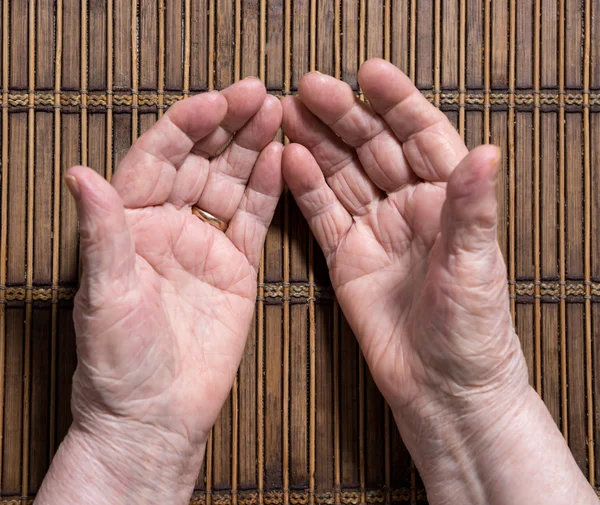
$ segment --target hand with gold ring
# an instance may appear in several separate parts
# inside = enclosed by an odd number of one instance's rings
[[[267,94],[261,81],[251,78],[239,82],[222,91],[200,94],[176,104],[137,140],[120,164],[110,184],[88,167],[73,167],[65,179],[75,199],[80,223],[83,273],[74,311],[78,356],[72,396],[73,423],[38,496],[37,503],[77,502],[92,503],[187,503],[200,469],[208,434],[230,390],[244,350],[254,312],[259,261],[265,237],[283,187],[281,168],[282,145],[272,140],[281,124],[282,112],[279,100]],[[90,467],[94,469],[94,479],[88,479]]]

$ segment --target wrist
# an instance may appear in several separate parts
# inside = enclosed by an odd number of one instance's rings
[[[80,502],[89,504],[112,503],[117,504],[134,502],[143,504],[168,503],[188,505],[202,462],[205,444],[194,447],[172,434],[159,433],[155,428],[142,425],[105,425],[91,431],[74,422],[54,458],[50,469],[36,500],[37,504],[52,504],[61,501]]]
[[[426,486],[429,503],[436,505],[459,503],[483,504],[542,503],[549,505],[571,502],[585,504],[597,503],[597,498],[573,459],[568,447],[541,399],[533,389],[527,385],[522,390],[507,392],[495,397],[475,398],[459,403],[453,411],[431,402],[431,409],[439,408],[439,415],[407,422],[405,413],[393,412],[400,431]]]

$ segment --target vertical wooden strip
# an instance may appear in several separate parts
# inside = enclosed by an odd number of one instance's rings
[[[340,326],[339,322],[340,310],[336,299],[333,304],[333,414],[333,429],[334,445],[333,449],[334,461],[334,500],[336,504],[340,504],[341,474],[340,449],[340,414],[339,410],[340,400],[340,395],[339,391],[340,383],[339,351],[340,335]],[[342,56],[341,58],[341,25],[342,21],[341,0],[335,0],[334,11],[334,59],[335,77],[341,79]]]
[[[365,446],[365,373],[364,358],[359,347],[358,349],[358,365],[359,387],[358,398],[359,420],[359,472],[360,494],[361,503],[366,503],[366,469]],[[358,64],[359,68],[365,60],[366,38],[366,4],[367,0],[360,0],[359,23],[359,59]],[[364,95],[361,95],[361,99],[364,99]]]
[[[410,53],[409,60],[410,58],[409,69],[409,77],[414,83],[416,79],[416,67],[417,33],[417,0],[411,0],[410,11]]]
[[[490,140],[490,113],[491,63],[492,60],[491,55],[491,0],[485,0],[484,9],[484,130],[483,143],[488,144]]]
[[[391,62],[391,47],[392,43],[391,38],[391,0],[385,0],[384,5],[384,59]]]
[[[25,322],[25,335],[23,361],[22,447],[21,472],[21,496],[27,496],[29,485],[29,455],[30,433],[30,407],[31,347],[32,315],[33,246],[34,190],[35,150],[35,112],[34,108],[35,88],[35,22],[36,0],[29,0],[28,15],[28,106],[27,179],[26,272],[26,299]]]
[[[583,91],[584,108],[583,112],[584,140],[584,265],[585,291],[585,342],[587,415],[588,477],[591,485],[595,487],[594,415],[592,333],[591,280],[591,214],[592,204],[591,193],[592,177],[591,173],[590,120],[589,98],[591,62],[591,0],[585,0],[584,34]]]
[[[466,84],[466,50],[467,46],[466,39],[466,15],[467,5],[466,0],[460,0],[459,39],[459,128],[459,132],[462,140],[465,141],[465,106]]]
[[[389,2],[390,6],[390,19],[389,19],[391,35],[390,36],[390,61],[408,75],[409,73],[410,35],[410,24],[411,0],[394,0]]]
[[[560,360],[561,386],[561,425],[563,434],[568,444],[569,438],[567,382],[567,355],[566,332],[566,255],[565,232],[565,127],[565,21],[565,0],[559,0],[559,42],[558,46],[559,74],[559,254],[560,276],[560,346],[561,356]]]
[[[0,387],[0,433],[4,433],[4,396],[5,374],[6,322],[5,288],[7,279],[7,272],[6,268],[7,258],[8,188],[8,166],[9,162],[8,151],[8,91],[9,83],[8,79],[9,67],[9,0],[4,0],[2,7],[2,137],[1,171],[2,175],[1,185],[2,191],[1,197],[0,257]],[[4,448],[4,439],[0,436],[0,484],[2,480],[3,458]]]
[[[316,420],[315,396],[316,390],[316,368],[315,364],[316,342],[315,320],[314,259],[314,238],[311,233],[309,237],[308,248],[308,271],[309,293],[309,505],[314,505],[315,501],[315,466],[316,450],[315,446],[316,430],[315,424]],[[310,71],[316,71],[316,46],[317,24],[317,0],[311,0],[310,7]]]
[[[61,88],[62,35],[62,0],[57,0],[56,5],[55,36],[55,45],[54,108],[54,147],[53,202],[53,218],[52,231],[53,235],[52,250],[52,311],[51,334],[50,379],[49,449],[49,458],[53,457],[56,447],[55,439],[56,411],[56,384],[57,362],[57,337],[58,315],[58,294],[60,243],[60,229],[61,173],[60,168],[61,146],[61,104],[60,100]]]
[[[215,35],[215,20],[216,0],[210,0],[208,15],[209,22],[208,37],[208,90],[214,90],[215,82]]]
[[[534,147],[533,157],[534,169],[534,255],[534,270],[535,280],[534,287],[535,295],[534,336],[535,355],[535,387],[538,394],[542,396],[542,382],[541,329],[542,318],[541,309],[541,295],[540,236],[541,229],[540,210],[540,137],[541,126],[540,121],[540,70],[541,66],[540,59],[540,35],[541,7],[540,0],[535,0],[534,13]]]
[[[283,430],[282,436],[283,454],[283,474],[284,504],[288,505],[290,500],[289,496],[290,480],[290,458],[289,454],[290,446],[290,332],[291,328],[290,305],[290,214],[289,191],[285,188],[283,198],[284,215],[283,220],[283,341]],[[283,52],[284,56],[283,81],[284,95],[289,94],[291,81],[291,0],[285,0],[284,7],[284,31]],[[283,143],[288,144],[287,136]]]
[[[390,421],[391,414],[389,405],[384,401],[384,459],[385,499],[387,505],[391,505],[391,429],[398,429]],[[384,59],[390,62],[391,54],[391,13],[390,0],[386,0],[384,8]],[[336,406],[339,406],[338,394],[336,392]],[[338,354],[334,349],[334,356],[337,361]],[[338,335],[336,332],[336,345],[338,342]],[[337,447],[339,451],[339,439]],[[337,317],[337,309],[335,314]]]
[[[434,97],[434,104],[437,108],[440,106],[441,84],[441,35],[442,37],[441,29],[441,0],[434,0],[434,32],[433,36],[434,40],[434,90],[433,89]]]
[[[138,44],[138,0],[131,0],[131,72],[132,94],[132,107],[131,130],[131,143],[134,143],[138,136],[139,121],[138,120],[138,105],[139,99],[138,95],[139,89]],[[82,0],[84,3],[86,0]]]
[[[515,199],[516,195],[515,186],[515,95],[516,37],[516,0],[510,0],[509,57],[509,100],[508,123],[509,179],[508,183],[509,187],[509,234],[508,271],[511,314],[514,322],[516,312],[515,257]]]
[[[239,370],[235,377],[231,393],[232,403],[231,407],[232,411],[231,442],[231,483],[232,505],[237,505],[238,501],[239,450],[238,446],[239,442],[239,379],[240,373]],[[235,0],[235,36],[234,69],[234,82],[240,80],[241,36],[241,0]],[[184,86],[185,90],[189,90],[190,60],[190,29],[189,25],[190,19],[190,0],[185,0],[185,9],[186,27],[184,36],[185,40],[184,44],[185,48],[184,79]]]
[[[190,76],[191,54],[191,0],[184,0],[184,57],[183,80],[183,91],[184,99],[188,97],[190,90]],[[237,41],[237,30],[236,32],[236,43]],[[236,46],[236,52],[237,50],[237,44]]]
[[[215,22],[216,0],[210,0],[208,15],[209,20],[208,41],[208,51],[209,55],[208,62],[208,86],[209,90],[214,90],[215,82]],[[213,470],[213,435],[214,429],[211,429],[207,442],[207,446],[204,465],[205,467],[205,481],[206,505],[212,505]],[[262,414],[262,402],[259,410]],[[262,323],[262,318],[259,318],[259,324]],[[260,504],[262,505],[262,492]],[[259,461],[259,468],[262,463]],[[262,259],[261,261],[261,271],[262,269]]]
[[[158,88],[157,92],[158,98],[158,118],[162,117],[165,108],[164,99],[165,75],[165,9],[164,0],[158,0]]]
[[[113,15],[113,4],[114,0],[107,0],[107,102],[106,125],[106,163],[105,172],[107,180],[110,182],[113,171],[113,81],[113,60],[114,50]]]
[[[81,103],[80,107],[81,111],[81,146],[80,150],[81,154],[81,165],[88,166],[88,119],[87,115],[88,81],[88,57],[87,30],[88,26],[87,9],[87,0],[81,0],[81,7],[80,34],[81,38],[80,45],[81,51],[80,55]]]
[[[242,8],[241,6],[242,0],[235,0],[235,42],[234,65],[234,80],[237,82],[241,77],[241,55],[242,33]]]
[[[264,368],[265,317],[264,296],[265,264],[265,252],[263,248],[260,261],[258,278],[259,282],[258,297],[259,297],[257,322],[258,326],[257,359],[257,412],[258,416],[257,429],[258,433],[257,444],[258,485],[259,505],[263,505],[264,501],[264,469],[265,465],[264,450]],[[259,17],[259,62],[258,66],[259,78],[263,83],[265,82],[266,62],[266,0],[260,0]]]
[[[409,77],[414,83],[416,79],[417,35],[417,0],[411,0],[410,9],[410,38],[409,61]],[[417,479],[415,466],[411,459],[410,472],[410,501],[411,505],[416,505],[417,501],[416,479]],[[359,398],[362,398],[364,387],[364,374],[362,360],[359,356]],[[359,404],[360,413],[359,426],[360,437],[363,438],[364,428],[364,418],[362,413],[364,406]],[[363,449],[362,446],[360,450],[361,464],[361,486],[364,486],[364,469]]]

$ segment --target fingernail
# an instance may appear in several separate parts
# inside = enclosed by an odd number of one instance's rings
[[[80,198],[80,189],[79,184],[77,180],[74,176],[70,175],[66,175],[65,177],[65,181],[68,187],[70,192],[75,200],[79,200]]]
[[[319,71],[317,70],[313,70],[315,71],[311,71],[310,74],[312,74],[325,75],[323,74]]]
[[[493,163],[494,165],[499,164],[502,158],[502,151],[499,146],[495,146],[496,152],[496,154],[493,160]]]

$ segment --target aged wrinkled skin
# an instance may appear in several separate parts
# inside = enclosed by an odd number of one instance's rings
[[[369,60],[357,75],[369,104],[357,100],[349,85],[315,72],[300,81],[298,97],[275,99],[257,79],[246,79],[224,90],[196,96],[173,106],[129,151],[109,184],[89,168],[75,166],[65,178],[76,201],[80,221],[83,275],[74,310],[78,357],[72,400],[74,421],[36,498],[36,504],[83,503],[187,504],[201,465],[208,434],[232,385],[243,352],[254,309],[260,252],[285,180],[325,254],[338,301],[358,339],[376,383],[390,405],[402,437],[420,471],[432,505],[464,503],[484,505],[598,503],[543,403],[528,385],[526,367],[509,312],[505,266],[496,241],[496,173],[501,155],[495,147],[484,146],[469,152],[442,112],[428,103],[404,74],[384,60]],[[192,216],[194,204],[230,224],[226,234]],[[285,148],[272,140],[280,125],[292,142]]]

